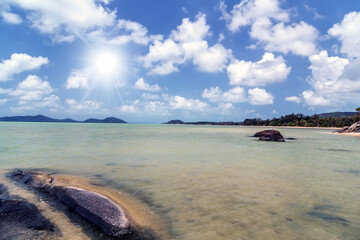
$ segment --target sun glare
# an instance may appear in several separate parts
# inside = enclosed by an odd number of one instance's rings
[[[119,73],[118,72],[119,68],[120,68],[119,63],[117,56],[113,53],[109,52],[103,52],[99,53],[95,56],[94,63],[97,74],[105,76],[112,76]]]

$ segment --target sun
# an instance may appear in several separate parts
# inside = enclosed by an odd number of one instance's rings
[[[94,58],[94,63],[93,61],[95,72],[96,70],[97,75],[102,76],[113,76],[119,73],[120,68],[120,64],[118,56],[114,53],[109,51],[104,51],[97,53]]]

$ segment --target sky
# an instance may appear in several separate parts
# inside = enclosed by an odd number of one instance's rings
[[[241,121],[247,118],[272,118],[291,113],[311,114],[336,111],[353,111],[360,106],[360,0],[202,0],[46,0],[1,0],[0,5],[0,116],[31,115],[41,114],[56,118],[71,118],[82,120],[90,117],[101,118],[112,116],[134,123],[159,123],[173,119],[188,121]]]

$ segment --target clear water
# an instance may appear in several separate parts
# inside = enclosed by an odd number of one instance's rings
[[[0,170],[19,168],[43,168],[81,176],[101,175],[108,183],[145,201],[155,213],[161,216],[167,223],[171,239],[360,239],[360,138],[356,137],[324,134],[331,130],[307,129],[279,129],[285,137],[294,137],[299,140],[282,143],[260,142],[249,136],[264,128],[199,126],[94,124],[50,123],[0,123]]]

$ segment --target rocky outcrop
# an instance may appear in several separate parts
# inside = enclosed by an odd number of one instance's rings
[[[13,239],[11,240],[20,239],[55,239],[56,237],[55,228],[53,224],[43,216],[35,205],[24,200],[14,196],[10,196],[7,192],[5,187],[0,185],[0,239]]]
[[[360,121],[358,122],[357,122],[351,125],[352,126],[347,126],[339,130],[334,131],[334,133],[351,133],[360,132]]]
[[[121,207],[108,198],[98,193],[80,188],[63,185],[56,182],[56,178],[49,175],[37,172],[31,172],[15,171],[11,178],[38,189],[43,189],[52,195],[56,196],[60,200],[62,201],[88,220],[99,226],[105,233],[111,236],[119,236],[131,233],[131,229],[129,221]]]
[[[51,191],[54,192],[57,198],[64,202],[71,207],[77,212],[87,219],[99,226],[107,234],[113,236],[119,236],[130,233],[130,227],[129,222],[122,209],[111,200],[97,193],[78,188],[72,187],[56,187]]]
[[[271,130],[265,130],[255,133],[253,137],[259,137],[259,140],[262,141],[272,141],[281,142],[285,142],[285,140],[284,138],[279,131],[273,129]]]

